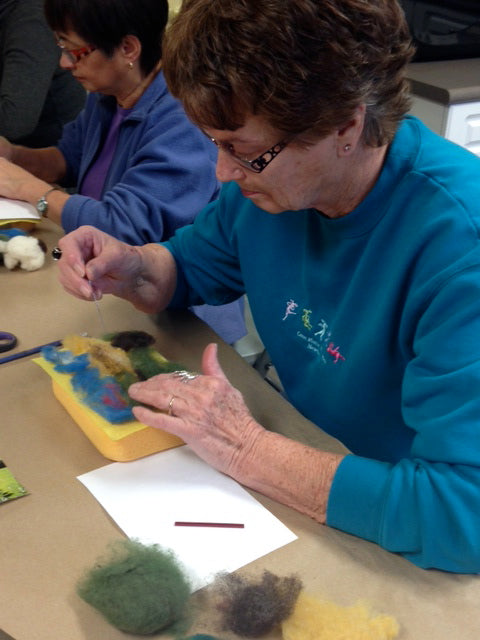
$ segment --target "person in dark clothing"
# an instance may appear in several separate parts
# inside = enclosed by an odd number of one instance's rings
[[[34,148],[45,147],[55,144],[61,136],[63,125],[74,119],[84,106],[87,92],[68,70],[61,69],[59,65],[60,54],[54,36],[45,19],[42,0],[0,0],[0,135],[15,143]]]

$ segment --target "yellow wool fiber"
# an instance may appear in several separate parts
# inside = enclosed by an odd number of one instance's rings
[[[395,618],[387,615],[372,615],[370,608],[365,603],[358,603],[352,606],[345,607],[326,601],[318,599],[303,592],[299,595],[293,614],[282,624],[283,640],[390,640],[396,638],[399,632],[399,626]]]
[[[75,355],[80,355],[84,353],[88,353],[92,364],[98,368],[102,376],[113,376],[125,372],[133,374],[135,373],[127,353],[122,349],[113,346],[104,340],[78,335],[69,335],[64,338],[62,342],[64,348],[70,351]]]

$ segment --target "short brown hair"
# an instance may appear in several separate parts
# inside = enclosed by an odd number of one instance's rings
[[[413,54],[409,31],[402,11],[396,0],[184,0],[182,8],[165,35],[163,58],[164,71],[170,91],[180,100],[191,119],[201,126],[224,130],[234,130],[242,126],[248,114],[262,115],[274,127],[288,135],[297,135],[304,132],[312,139],[322,138],[348,122],[357,107],[364,102],[367,106],[363,141],[370,146],[379,146],[390,141],[409,106],[409,87],[405,77],[406,66]]]

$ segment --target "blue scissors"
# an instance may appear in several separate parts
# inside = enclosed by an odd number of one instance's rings
[[[17,338],[14,334],[7,332],[0,331],[0,352],[5,352],[10,350],[14,348],[17,344]]]

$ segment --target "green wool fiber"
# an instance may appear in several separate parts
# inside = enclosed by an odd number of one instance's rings
[[[128,353],[130,361],[139,378],[145,380],[162,373],[168,373],[176,371],[180,369],[185,369],[185,367],[177,363],[173,362],[167,360],[152,347],[141,347],[137,348],[132,348]]]
[[[163,550],[157,545],[148,546],[134,540],[120,540],[110,546],[110,557],[101,560],[78,582],[77,589],[79,596],[96,609],[113,625],[123,631],[140,635],[152,634],[168,628],[170,632],[184,632],[187,624],[186,608],[191,592],[191,587],[173,554]]]

